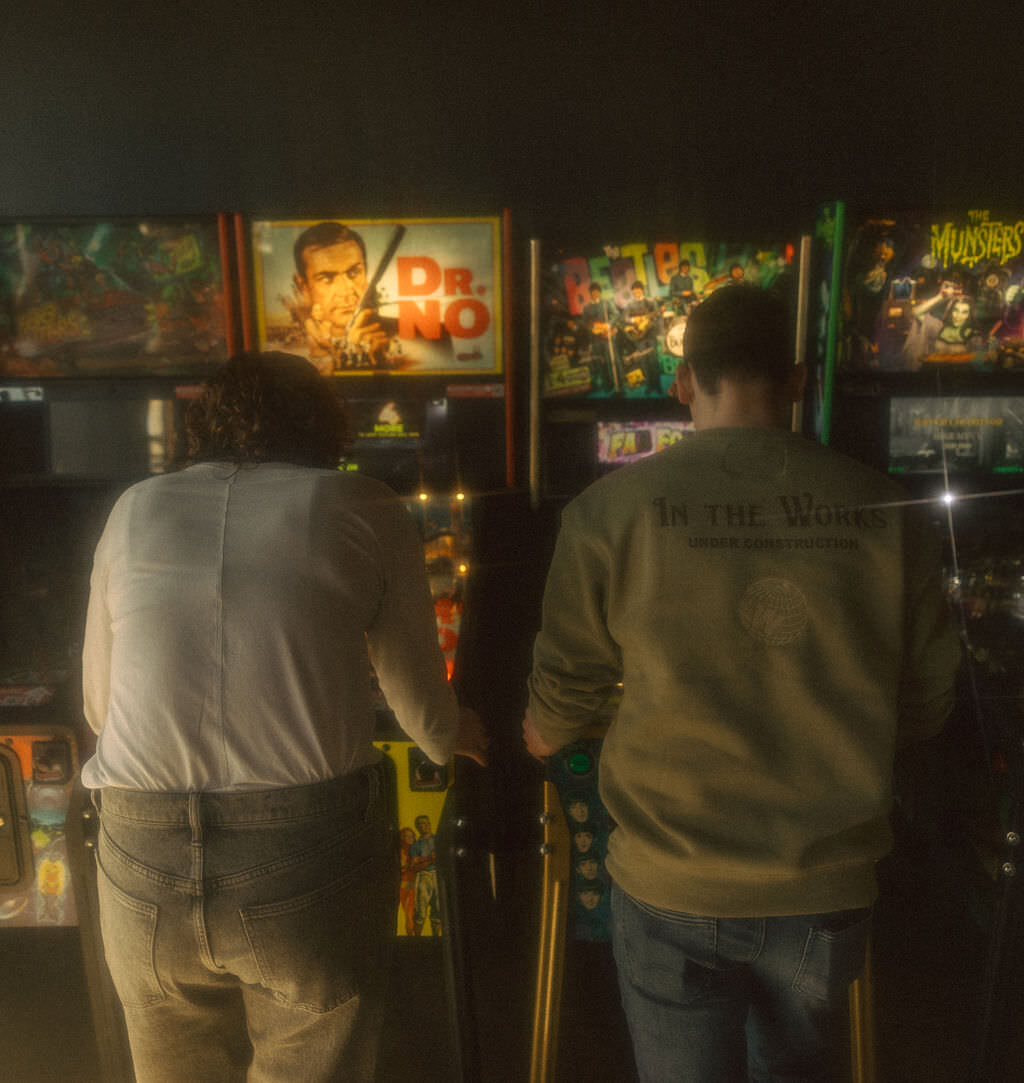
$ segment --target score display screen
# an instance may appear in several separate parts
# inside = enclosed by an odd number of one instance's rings
[[[639,421],[599,422],[597,426],[597,460],[603,472],[647,457],[677,442],[695,430],[692,421],[667,420]]]
[[[888,470],[895,474],[940,473],[945,472],[1003,474],[1024,474],[1024,395],[1018,396],[941,396],[897,397],[890,400]]]
[[[420,443],[424,437],[426,407],[424,401],[387,399],[349,399],[346,405],[350,436],[357,443],[378,446],[385,443],[394,446],[408,446]]]
[[[453,449],[448,400],[382,396],[377,398],[345,399],[347,450],[339,465],[344,471],[359,471],[384,482],[402,496],[427,487],[432,490],[446,487],[453,473]]]

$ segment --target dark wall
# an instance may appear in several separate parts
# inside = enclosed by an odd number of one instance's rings
[[[816,202],[836,197],[871,206],[934,208],[1019,204],[1020,145],[1014,97],[1016,19],[995,43],[962,6],[906,3],[879,10],[863,3],[517,4],[333,4],[169,0],[135,5],[43,0],[9,6],[0,20],[0,191],[5,215],[178,213],[227,209],[262,215],[489,213],[509,205],[522,236],[609,235],[679,229],[680,223],[727,233],[807,227]]]

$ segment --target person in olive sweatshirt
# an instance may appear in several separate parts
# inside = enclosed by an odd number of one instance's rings
[[[642,1080],[834,1079],[848,986],[863,966],[878,861],[890,848],[891,773],[897,745],[938,733],[952,708],[960,648],[944,593],[940,540],[893,481],[830,449],[788,431],[792,403],[802,394],[803,370],[793,364],[784,305],[765,290],[742,286],[718,292],[691,313],[673,392],[691,411],[697,433],[654,456],[602,478],[566,507],[548,578],[523,730],[529,752],[549,757],[598,722],[611,721],[601,754],[601,795],[616,826],[609,841],[614,946],[620,989]]]

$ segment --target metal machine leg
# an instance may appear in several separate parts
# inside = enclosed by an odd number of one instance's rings
[[[543,784],[543,811],[540,818],[543,829],[541,852],[543,857],[541,923],[531,1055],[530,1083],[552,1083],[555,1077],[568,909],[567,905],[570,871],[570,835],[557,788],[546,780]]]
[[[849,994],[851,1060],[851,1083],[875,1083],[876,1075],[871,948],[869,940],[863,975],[851,984]]]

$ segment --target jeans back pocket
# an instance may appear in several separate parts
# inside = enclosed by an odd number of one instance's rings
[[[330,1011],[381,979],[387,938],[394,924],[397,893],[393,882],[392,863],[383,857],[373,857],[319,888],[291,898],[242,908],[239,914],[262,984],[279,1003],[318,1014]]]
[[[839,921],[809,930],[802,960],[794,979],[794,988],[801,993],[824,1001],[843,992],[863,972],[868,937],[871,925],[871,910],[850,912],[851,921]]]

